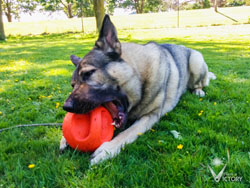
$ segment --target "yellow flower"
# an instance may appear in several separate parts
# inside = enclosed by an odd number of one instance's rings
[[[48,96],[49,100],[52,96],[50,95]]]
[[[29,98],[27,99],[31,100],[33,99]]]
[[[204,99],[201,98],[198,100],[202,101]]]
[[[201,116],[204,111],[202,109],[198,115],[199,116]]]
[[[28,167],[29,168],[31,169],[35,167],[35,164],[29,164]]]
[[[214,106],[216,106],[216,104],[218,103],[214,102]]]
[[[150,129],[153,133],[155,130],[151,128],[152,129]]]
[[[57,108],[61,105],[60,104],[58,101],[56,104],[56,108]]]
[[[181,145],[180,143],[177,147],[177,149],[181,150],[183,147],[182,143]]]
[[[197,132],[198,134],[202,134],[200,133],[203,131],[199,130]]]
[[[2,112],[0,110],[0,115],[2,115]]]
[[[138,136],[142,135],[142,133],[137,133]]]

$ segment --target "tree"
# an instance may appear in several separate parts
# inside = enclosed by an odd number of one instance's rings
[[[96,19],[96,27],[99,32],[100,32],[101,29],[104,16],[104,0],[94,0],[94,11]]]
[[[94,14],[93,8],[93,4],[91,0],[40,0],[40,3],[45,11],[55,12],[56,11],[63,10],[65,14],[66,14],[68,18],[72,18],[76,16],[79,17],[81,17],[82,15],[81,14],[83,13],[83,16],[87,16],[93,16]],[[82,11],[81,8],[81,6],[82,7]],[[82,3],[82,6],[81,5]]]
[[[108,7],[108,12],[112,12],[115,7],[123,8],[127,8],[135,10],[137,14],[151,12],[157,12],[160,10],[162,10],[165,5],[165,1],[163,0],[108,0],[107,2],[108,4],[107,9]]]
[[[29,0],[3,0],[3,11],[5,14],[7,18],[8,22],[12,22],[13,15],[16,18],[20,18],[19,14],[21,13],[19,12],[24,12],[32,14],[31,13],[36,9],[37,3],[38,5],[37,1]]]
[[[3,13],[2,10],[2,0],[0,0],[0,40],[5,40],[5,35],[3,23],[2,14]]]

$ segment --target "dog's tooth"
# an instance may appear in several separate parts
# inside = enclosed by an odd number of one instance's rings
[[[111,123],[113,124],[111,125],[116,126],[116,123],[114,122]]]

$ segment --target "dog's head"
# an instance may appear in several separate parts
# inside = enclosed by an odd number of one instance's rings
[[[95,108],[99,106],[104,106],[111,114],[116,127],[120,127],[125,124],[127,117],[129,102],[127,95],[120,85],[119,76],[119,72],[126,64],[121,58],[121,45],[117,37],[117,32],[108,15],[105,15],[101,31],[93,49],[84,57],[80,58],[73,55],[71,56],[71,60],[77,68],[74,71],[71,84],[74,89],[64,104],[63,109],[69,112],[78,113],[87,113]]]

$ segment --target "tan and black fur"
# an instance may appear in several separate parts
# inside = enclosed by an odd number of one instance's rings
[[[195,50],[182,46],[171,44],[159,44],[152,42],[143,45],[132,43],[120,43],[117,37],[116,30],[107,14],[104,19],[102,28],[98,39],[93,49],[82,59],[72,55],[71,58],[76,67],[72,80],[73,91],[65,103],[63,108],[67,111],[77,113],[86,113],[101,105],[107,108],[113,116],[114,124],[117,128],[124,127],[128,127],[109,142],[102,144],[92,155],[91,164],[95,164],[101,161],[119,154],[121,148],[130,143],[134,142],[139,135],[147,131],[159,120],[161,116],[170,111],[175,107],[183,93],[188,89],[202,98],[205,94],[202,88],[209,85],[209,79],[216,79],[215,75],[209,71],[201,53]],[[60,144],[60,149],[63,150],[67,144],[63,137]]]

